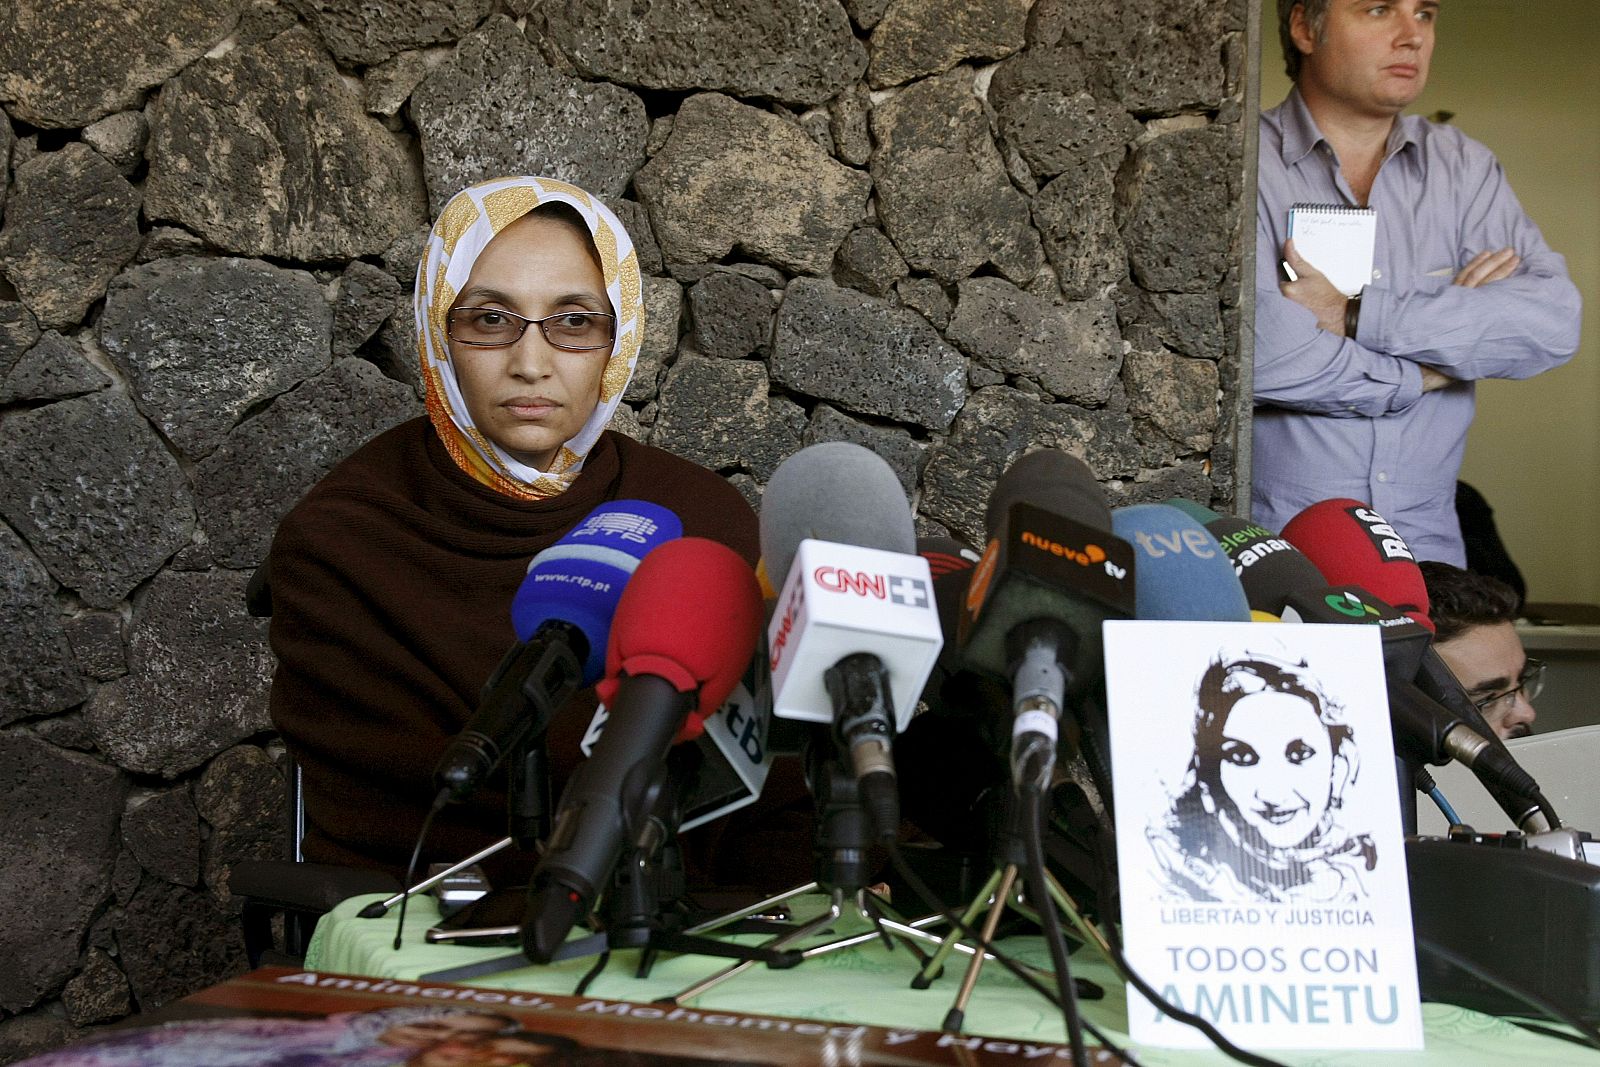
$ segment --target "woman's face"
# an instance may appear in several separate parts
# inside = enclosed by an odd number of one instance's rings
[[[508,1020],[493,1015],[474,1013],[461,1013],[431,1017],[391,1027],[378,1035],[378,1043],[388,1046],[418,1047],[447,1038],[463,1035],[478,1035],[498,1032],[508,1027]]]
[[[1289,694],[1271,692],[1249,695],[1235,704],[1225,724],[1218,752],[1220,784],[1245,821],[1275,848],[1289,848],[1300,845],[1318,825],[1330,803],[1333,754],[1328,732],[1307,700]]]
[[[551,345],[537,325],[529,325],[519,340],[506,347],[482,348],[449,341],[450,358],[469,414],[480,432],[523,464],[547,471],[562,445],[581,430],[598,404],[600,383],[610,350],[569,351]],[[529,318],[542,318],[565,311],[614,313],[606,296],[603,276],[585,237],[563,221],[528,214],[505,228],[481,252],[454,306],[496,308]]]

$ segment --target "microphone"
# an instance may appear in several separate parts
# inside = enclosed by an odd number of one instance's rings
[[[1234,516],[1219,516],[1205,524],[1207,531],[1213,535],[1229,558],[1252,611],[1278,616],[1291,593],[1325,586],[1328,581],[1320,570],[1286,539],[1276,535],[1263,526]]]
[[[1135,504],[1112,511],[1112,532],[1136,546],[1135,599],[1139,620],[1250,621],[1250,606],[1223,548],[1196,518],[1178,507],[1165,504]]]
[[[1302,616],[1338,616],[1314,621],[1376,621],[1383,629],[1386,666],[1390,679],[1391,709],[1404,730],[1401,745],[1424,762],[1443,763],[1453,758],[1469,766],[1508,816],[1530,833],[1549,829],[1550,813],[1535,781],[1516,762],[1432,647],[1427,588],[1410,550],[1391,524],[1363,502],[1342,498],[1315,503],[1292,519],[1283,534],[1335,587],[1293,596],[1286,610]]]
[[[596,688],[609,709],[609,723],[564,790],[551,837],[530,881],[527,916],[522,932],[524,954],[534,962],[548,963],[609,880],[624,844],[650,832],[650,816],[662,787],[669,746],[699,736],[706,721],[729,696],[754,651],[763,609],[756,576],[733,549],[701,538],[683,538],[660,546],[643,560],[621,595],[605,654],[605,677]]]
[[[544,731],[551,717],[577,690],[599,679],[612,618],[629,577],[652,548],[681,536],[682,524],[674,513],[659,505],[635,499],[602,503],[557,542],[534,557],[513,600],[511,616],[518,643],[506,654],[482,689],[477,709],[462,731],[449,742],[434,773],[440,803],[464,800],[501,763],[507,753]]]
[[[1053,768],[1061,717],[1069,691],[1076,696],[1096,682],[1103,662],[1102,621],[1133,616],[1135,604],[1135,555],[1131,546],[1111,533],[1112,520],[1101,489],[1086,465],[1063,451],[1043,450],[1022,456],[999,478],[986,510],[987,547],[972,576],[960,626],[960,642],[965,661],[972,668],[1007,679],[1012,687],[1013,714],[1011,755],[1013,780],[1019,788],[1047,789]]]
[[[774,473],[763,496],[760,541],[769,576],[781,584],[776,609],[767,632],[775,717],[831,725],[835,743],[848,752],[862,800],[880,837],[892,837],[898,826],[898,795],[891,749],[892,737],[907,726],[943,644],[929,561],[915,554],[916,538],[909,504],[892,468],[872,451],[843,441],[806,447],[784,461]]]

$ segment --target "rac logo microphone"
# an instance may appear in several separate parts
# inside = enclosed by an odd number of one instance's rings
[[[1348,509],[1349,514],[1360,523],[1367,533],[1374,546],[1387,562],[1399,559],[1415,562],[1415,557],[1405,542],[1391,524],[1375,511],[1365,507],[1356,507]]]

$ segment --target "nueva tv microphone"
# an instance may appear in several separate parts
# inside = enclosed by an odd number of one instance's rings
[[[898,827],[898,794],[891,752],[892,737],[907,726],[943,643],[928,561],[916,554],[914,523],[903,489],[889,465],[870,450],[840,441],[803,448],[778,467],[764,492],[761,519],[762,556],[780,592],[767,635],[775,717],[831,725],[836,744],[847,750],[863,801],[880,836],[892,836]]]
[[[1426,585],[1405,541],[1383,517],[1359,500],[1335,499],[1313,504],[1290,521],[1283,534],[1336,588],[1304,591],[1290,600],[1289,609],[1310,621],[1372,621],[1383,627],[1386,666],[1390,679],[1391,710],[1395,713],[1398,746],[1425,762],[1442,763],[1452,758],[1468,765],[1508,816],[1529,833],[1550,829],[1551,815],[1534,780],[1519,766],[1432,648]]]
[[[1069,694],[1078,695],[1098,682],[1104,657],[1100,623],[1109,618],[1132,618],[1135,606],[1135,557],[1131,546],[1110,532],[1111,517],[1100,487],[1083,461],[1057,450],[1043,450],[1020,457],[998,480],[986,512],[988,544],[971,578],[960,630],[960,642],[967,666],[1005,679],[1011,684],[1013,705],[1012,773],[1018,788],[1047,789],[1055,759],[1060,719]]]
[[[625,585],[642,558],[656,546],[682,535],[681,521],[668,509],[646,501],[624,500],[601,504],[556,543],[534,557],[512,603],[512,625],[519,640],[498,665],[483,689],[477,709],[463,730],[451,740],[434,772],[442,800],[462,801],[521,743],[544,732],[551,716],[578,690],[600,678],[608,633]]]
[[[578,766],[563,793],[551,837],[530,881],[527,916],[522,931],[524,955],[536,962],[547,964],[608,882],[624,845],[645,833],[665,776],[668,747],[698,735],[707,716],[714,714],[733,689],[755,649],[762,613],[761,596],[754,572],[731,548],[701,538],[683,538],[663,545],[642,561],[618,604],[605,656],[605,676],[596,689],[609,708],[609,721],[587,760]]]
[[[1112,531],[1136,546],[1137,560],[1135,575],[1137,617],[1142,620],[1250,621],[1250,605],[1223,548],[1195,517],[1177,507],[1163,504],[1135,504],[1112,511]]]

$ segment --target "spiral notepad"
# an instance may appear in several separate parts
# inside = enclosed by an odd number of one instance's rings
[[[1356,296],[1372,279],[1376,231],[1376,209],[1331,204],[1297,203],[1291,206],[1288,216],[1288,233],[1300,255],[1318,269],[1346,296]]]

